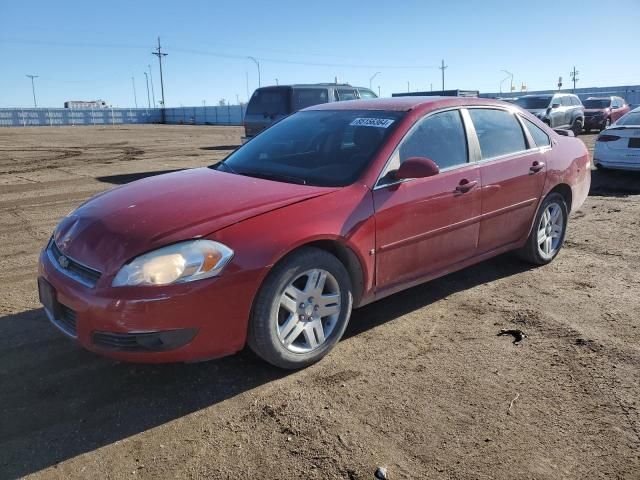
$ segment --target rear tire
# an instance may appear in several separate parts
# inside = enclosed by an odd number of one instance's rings
[[[320,360],[333,348],[343,335],[350,317],[353,300],[351,279],[344,265],[333,255],[323,250],[311,247],[306,247],[291,254],[273,268],[262,285],[255,300],[249,324],[248,345],[259,357],[275,366],[285,369],[297,369],[306,367]]]
[[[540,206],[536,215],[532,230],[524,247],[517,252],[521,258],[530,263],[537,265],[544,265],[550,263],[558,254],[563,244],[566,232],[568,213],[568,208],[565,199],[561,194],[554,192],[546,197]]]

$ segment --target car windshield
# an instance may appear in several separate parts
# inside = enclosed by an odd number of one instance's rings
[[[640,111],[636,112],[631,112],[625,115],[619,119],[616,123],[616,125],[640,125]]]
[[[284,182],[323,186],[345,186],[354,182],[368,165],[374,154],[393,130],[404,113],[395,111],[312,110],[298,112],[273,125],[234,152],[222,162],[211,167],[226,172]]]
[[[551,97],[521,97],[515,100],[515,102],[517,105],[525,109],[544,109],[549,107],[550,103]]]
[[[610,107],[611,101],[610,99],[588,99],[582,102],[585,108],[590,109],[602,109]]]

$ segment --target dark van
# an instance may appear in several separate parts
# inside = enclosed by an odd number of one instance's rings
[[[376,94],[369,89],[360,87],[354,87],[347,84],[321,83],[319,84],[300,84],[294,85],[261,87],[254,92],[248,104],[244,120],[245,134],[243,138],[243,143],[259,133],[273,123],[294,112],[313,105],[348,100],[377,98]]]

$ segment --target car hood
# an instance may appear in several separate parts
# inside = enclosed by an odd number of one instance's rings
[[[545,108],[543,109],[527,109],[527,111],[535,115],[536,115],[540,113],[546,113],[547,109]]]
[[[337,190],[337,188],[318,187],[283,183],[216,171],[209,168],[198,168],[151,177],[128,184],[97,195],[72,212],[60,222],[54,233],[54,239],[62,252],[77,261],[104,273],[114,273],[128,260],[147,251],[182,240],[204,236],[230,225],[266,212]]]

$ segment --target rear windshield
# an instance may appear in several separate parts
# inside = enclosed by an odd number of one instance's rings
[[[314,110],[298,112],[273,125],[234,152],[224,162],[210,167],[226,172],[284,182],[322,186],[345,186],[354,182],[366,168],[376,152],[397,125],[404,112],[390,111],[370,111],[342,110],[338,111]]]
[[[606,99],[588,99],[583,101],[583,104],[585,108],[590,109],[602,109],[610,107],[611,101],[612,100]]]
[[[550,103],[551,97],[521,97],[514,102],[519,106],[525,109],[544,109],[548,107]]]
[[[632,112],[625,115],[619,119],[616,123],[616,125],[640,125],[640,112]]]
[[[307,107],[328,102],[328,89],[322,88],[295,88],[293,91],[293,110],[295,111],[303,109]]]
[[[251,98],[247,107],[247,114],[280,115],[285,115],[289,113],[289,89],[285,88],[271,88],[269,89],[259,89],[255,91]]]

